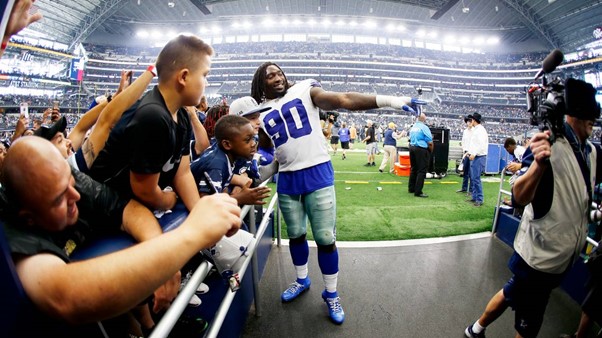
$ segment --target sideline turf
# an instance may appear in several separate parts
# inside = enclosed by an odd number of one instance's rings
[[[474,233],[491,230],[494,209],[500,182],[483,182],[485,202],[483,206],[477,208],[465,201],[468,197],[455,191],[461,188],[462,177],[453,173],[442,179],[427,179],[423,190],[430,198],[417,198],[407,192],[408,177],[401,177],[387,173],[388,166],[383,174],[377,170],[383,155],[376,155],[376,167],[365,167],[366,157],[365,152],[347,152],[347,159],[342,160],[340,149],[335,156],[331,156],[335,172],[335,187],[337,195],[337,240],[344,241],[393,240],[451,236]],[[283,221],[283,238],[287,238],[286,227]],[[483,176],[484,180],[500,176]],[[510,188],[505,182],[505,190]],[[312,237],[308,228],[308,237]]]

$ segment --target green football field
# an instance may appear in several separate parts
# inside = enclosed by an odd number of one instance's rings
[[[484,206],[476,207],[466,201],[469,197],[455,191],[461,188],[462,177],[452,172],[442,179],[426,179],[423,191],[430,196],[426,198],[418,198],[407,192],[408,177],[401,177],[387,173],[388,166],[383,174],[377,170],[383,155],[376,155],[376,167],[365,167],[366,159],[365,152],[347,152],[347,159],[342,160],[340,149],[336,156],[331,156],[335,172],[335,184],[337,203],[337,240],[349,241],[392,240],[440,237],[474,233],[491,230],[494,209],[499,189],[499,176],[483,176]],[[283,221],[282,238],[286,238],[286,227]],[[510,189],[506,182],[504,189]],[[312,236],[308,228],[308,237]]]

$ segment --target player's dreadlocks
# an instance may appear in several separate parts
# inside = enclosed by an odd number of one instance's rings
[[[267,68],[272,65],[278,67],[282,72],[282,69],[276,64],[272,62],[265,62],[257,69],[254,75],[252,83],[251,91],[251,95],[260,105],[264,101],[265,97],[265,92],[266,72]],[[290,87],[287,77],[284,74],[286,90]]]

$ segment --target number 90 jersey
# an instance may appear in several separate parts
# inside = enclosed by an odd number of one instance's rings
[[[275,155],[279,163],[281,172],[294,171],[307,168],[330,161],[327,145],[320,126],[319,110],[312,101],[310,93],[311,88],[322,86],[315,80],[309,79],[297,83],[288,89],[287,93],[282,97],[262,102],[261,106],[268,106],[273,109],[261,114],[260,119],[262,128],[273,141],[276,148]]]

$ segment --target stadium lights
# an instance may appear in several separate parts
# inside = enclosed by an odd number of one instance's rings
[[[380,23],[370,18],[359,21],[351,18],[347,21],[341,17],[319,17],[313,18],[308,16],[295,18],[291,17],[283,17],[277,18],[267,15],[260,18],[261,21],[253,23],[249,20],[259,21],[256,19],[233,20],[229,22],[219,21],[207,22],[200,26],[195,34],[207,37],[212,36],[220,41],[222,34],[242,34],[236,30],[245,29],[248,35],[250,29],[259,28],[257,29],[273,27],[277,25],[281,27],[303,27],[315,29],[326,29],[336,25],[338,30],[347,28],[347,27],[364,29],[366,31],[379,29],[375,37],[382,39],[391,37],[401,31],[407,31],[405,25],[393,20]],[[482,49],[500,44],[500,37],[493,35],[485,35],[473,36],[469,34],[446,31],[439,27],[425,26],[418,28],[412,32],[413,38],[409,36],[406,38],[420,41],[447,45],[469,49],[472,53],[477,47]],[[150,27],[145,29],[138,29],[135,33],[137,38],[157,41],[168,40],[179,34],[177,29],[166,27],[154,28]],[[255,34],[263,34],[261,31]]]
[[[499,38],[495,37],[491,37],[489,38],[488,38],[486,42],[488,43],[486,44],[494,45],[499,43]]]
[[[266,27],[271,27],[273,26],[275,22],[269,17],[265,18],[262,22],[262,25]]]
[[[460,44],[466,45],[467,44],[471,42],[469,41],[471,41],[469,37],[465,36],[459,39]]]
[[[373,29],[377,27],[377,25],[374,21],[370,20],[364,23],[364,27],[365,26],[370,29]]]
[[[456,37],[452,35],[448,35],[444,37],[444,42],[448,44],[452,44],[456,43]]]
[[[478,37],[473,40],[473,44],[478,45],[482,45],[485,41],[486,40],[482,37]]]
[[[153,30],[150,34],[151,38],[156,39],[160,39],[164,36],[163,35],[159,30]]]

